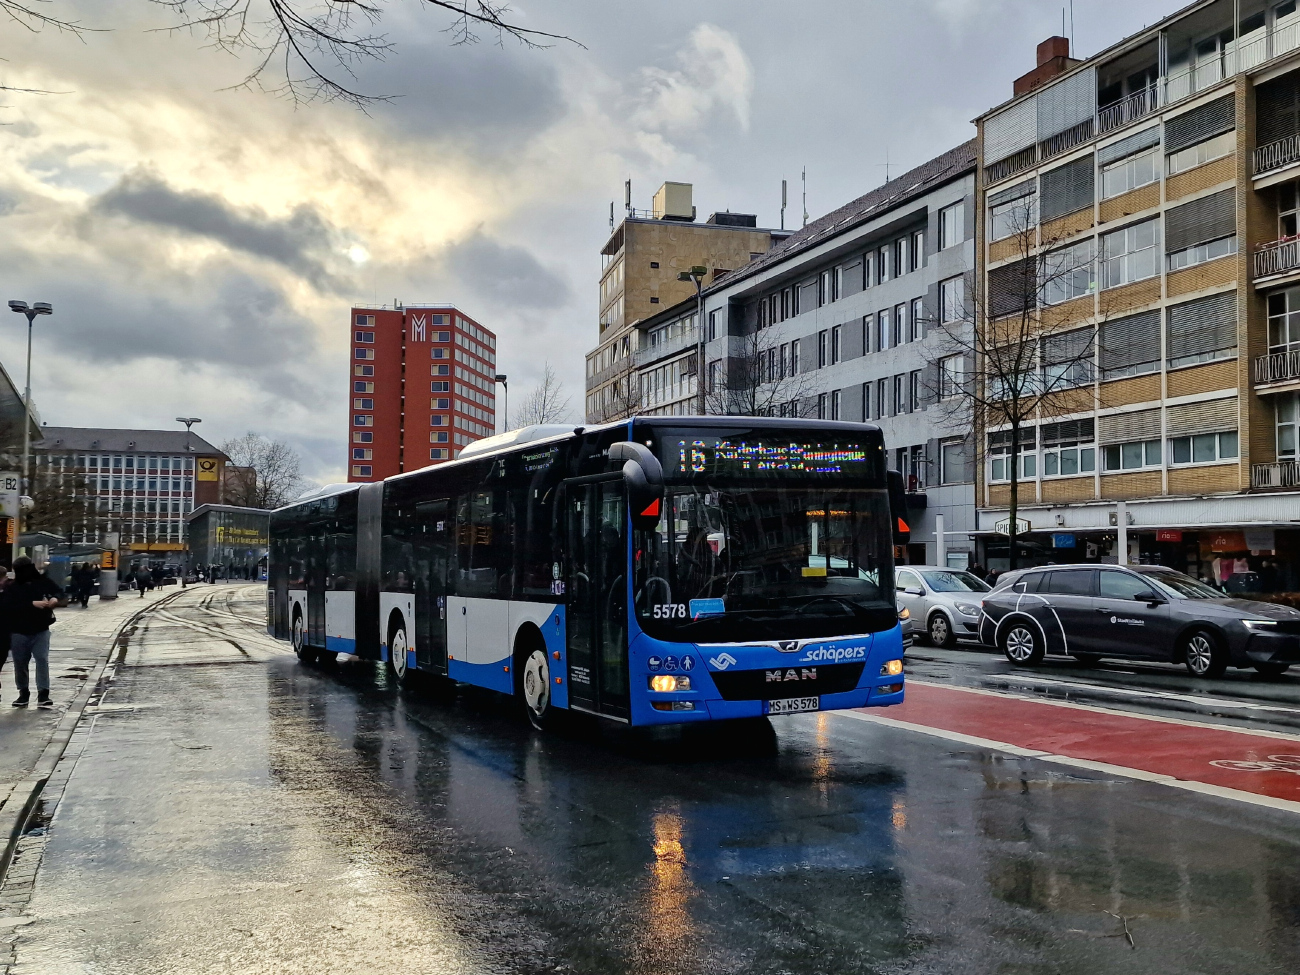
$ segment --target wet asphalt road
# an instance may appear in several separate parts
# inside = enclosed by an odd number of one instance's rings
[[[12,968],[18,973],[290,972],[907,973],[1292,973],[1300,968],[1300,817],[1130,780],[1069,770],[829,714],[646,738],[576,721],[559,734],[538,737],[493,694],[398,691],[370,664],[305,667],[258,631],[263,595],[255,586],[188,593],[135,634],[89,730],[70,751],[71,778],[45,811],[49,835],[23,855],[44,855]],[[917,649],[913,669],[959,683],[1010,680],[993,656]],[[1299,685],[1227,681],[1220,698],[1300,700]],[[1128,675],[1082,674],[1061,664],[1034,676],[1123,685]],[[1190,680],[1160,673],[1132,684],[1137,690]]]

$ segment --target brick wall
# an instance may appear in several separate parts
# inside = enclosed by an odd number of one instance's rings
[[[1162,472],[1158,470],[1126,474],[1106,475],[1101,478],[1101,497],[1107,499],[1126,499],[1161,495],[1163,484]]]

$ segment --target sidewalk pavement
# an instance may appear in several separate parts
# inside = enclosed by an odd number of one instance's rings
[[[86,610],[72,605],[55,611],[57,621],[51,629],[50,678],[53,709],[36,708],[34,663],[29,675],[33,699],[26,709],[10,706],[17,695],[11,660],[0,671],[0,880],[4,877],[12,839],[10,829],[20,830],[27,817],[23,807],[33,804],[39,794],[42,773],[36,766],[50,765],[42,772],[46,777],[59,755],[43,756],[53,740],[74,727],[86,702],[87,695],[109,658],[114,634],[133,614],[179,591],[179,586],[149,591],[143,599],[134,591],[125,591],[115,600],[92,599]]]

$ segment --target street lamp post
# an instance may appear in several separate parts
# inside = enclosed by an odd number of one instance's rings
[[[506,374],[495,374],[495,382],[503,386],[504,393],[503,398],[503,411],[501,425],[503,433],[508,431],[509,422],[508,409],[508,378]]]
[[[38,316],[52,314],[52,305],[47,302],[34,302],[30,307],[25,301],[12,300],[8,302],[11,311],[22,314],[27,318],[29,327],[27,344],[26,375],[24,398],[22,474],[22,489],[19,493],[30,495],[30,481],[29,476],[30,450],[31,376],[32,341],[34,319]],[[16,516],[15,523],[14,556],[18,550],[18,537],[20,530],[20,519]]]
[[[707,273],[707,268],[703,266],[693,266],[687,271],[683,271],[678,274],[678,281],[693,282],[696,290],[697,302],[697,313],[696,317],[698,333],[697,344],[697,403],[699,415],[706,414],[705,361],[706,334],[703,310],[702,289],[702,279]]]
[[[183,423],[186,427],[187,431],[186,450],[191,452],[192,448],[190,438],[193,425],[202,422],[201,418],[193,417],[175,417],[176,422]]]

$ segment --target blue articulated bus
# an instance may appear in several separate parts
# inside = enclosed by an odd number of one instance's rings
[[[272,513],[268,629],[306,660],[343,653],[384,661],[399,682],[420,671],[514,695],[539,728],[558,710],[582,711],[638,726],[894,704],[903,700],[903,641],[893,592],[893,547],[900,527],[901,481],[887,470],[882,432],[868,424],[736,417],[653,417],[593,427],[534,426],[473,443],[455,461],[373,483],[331,486]]]

